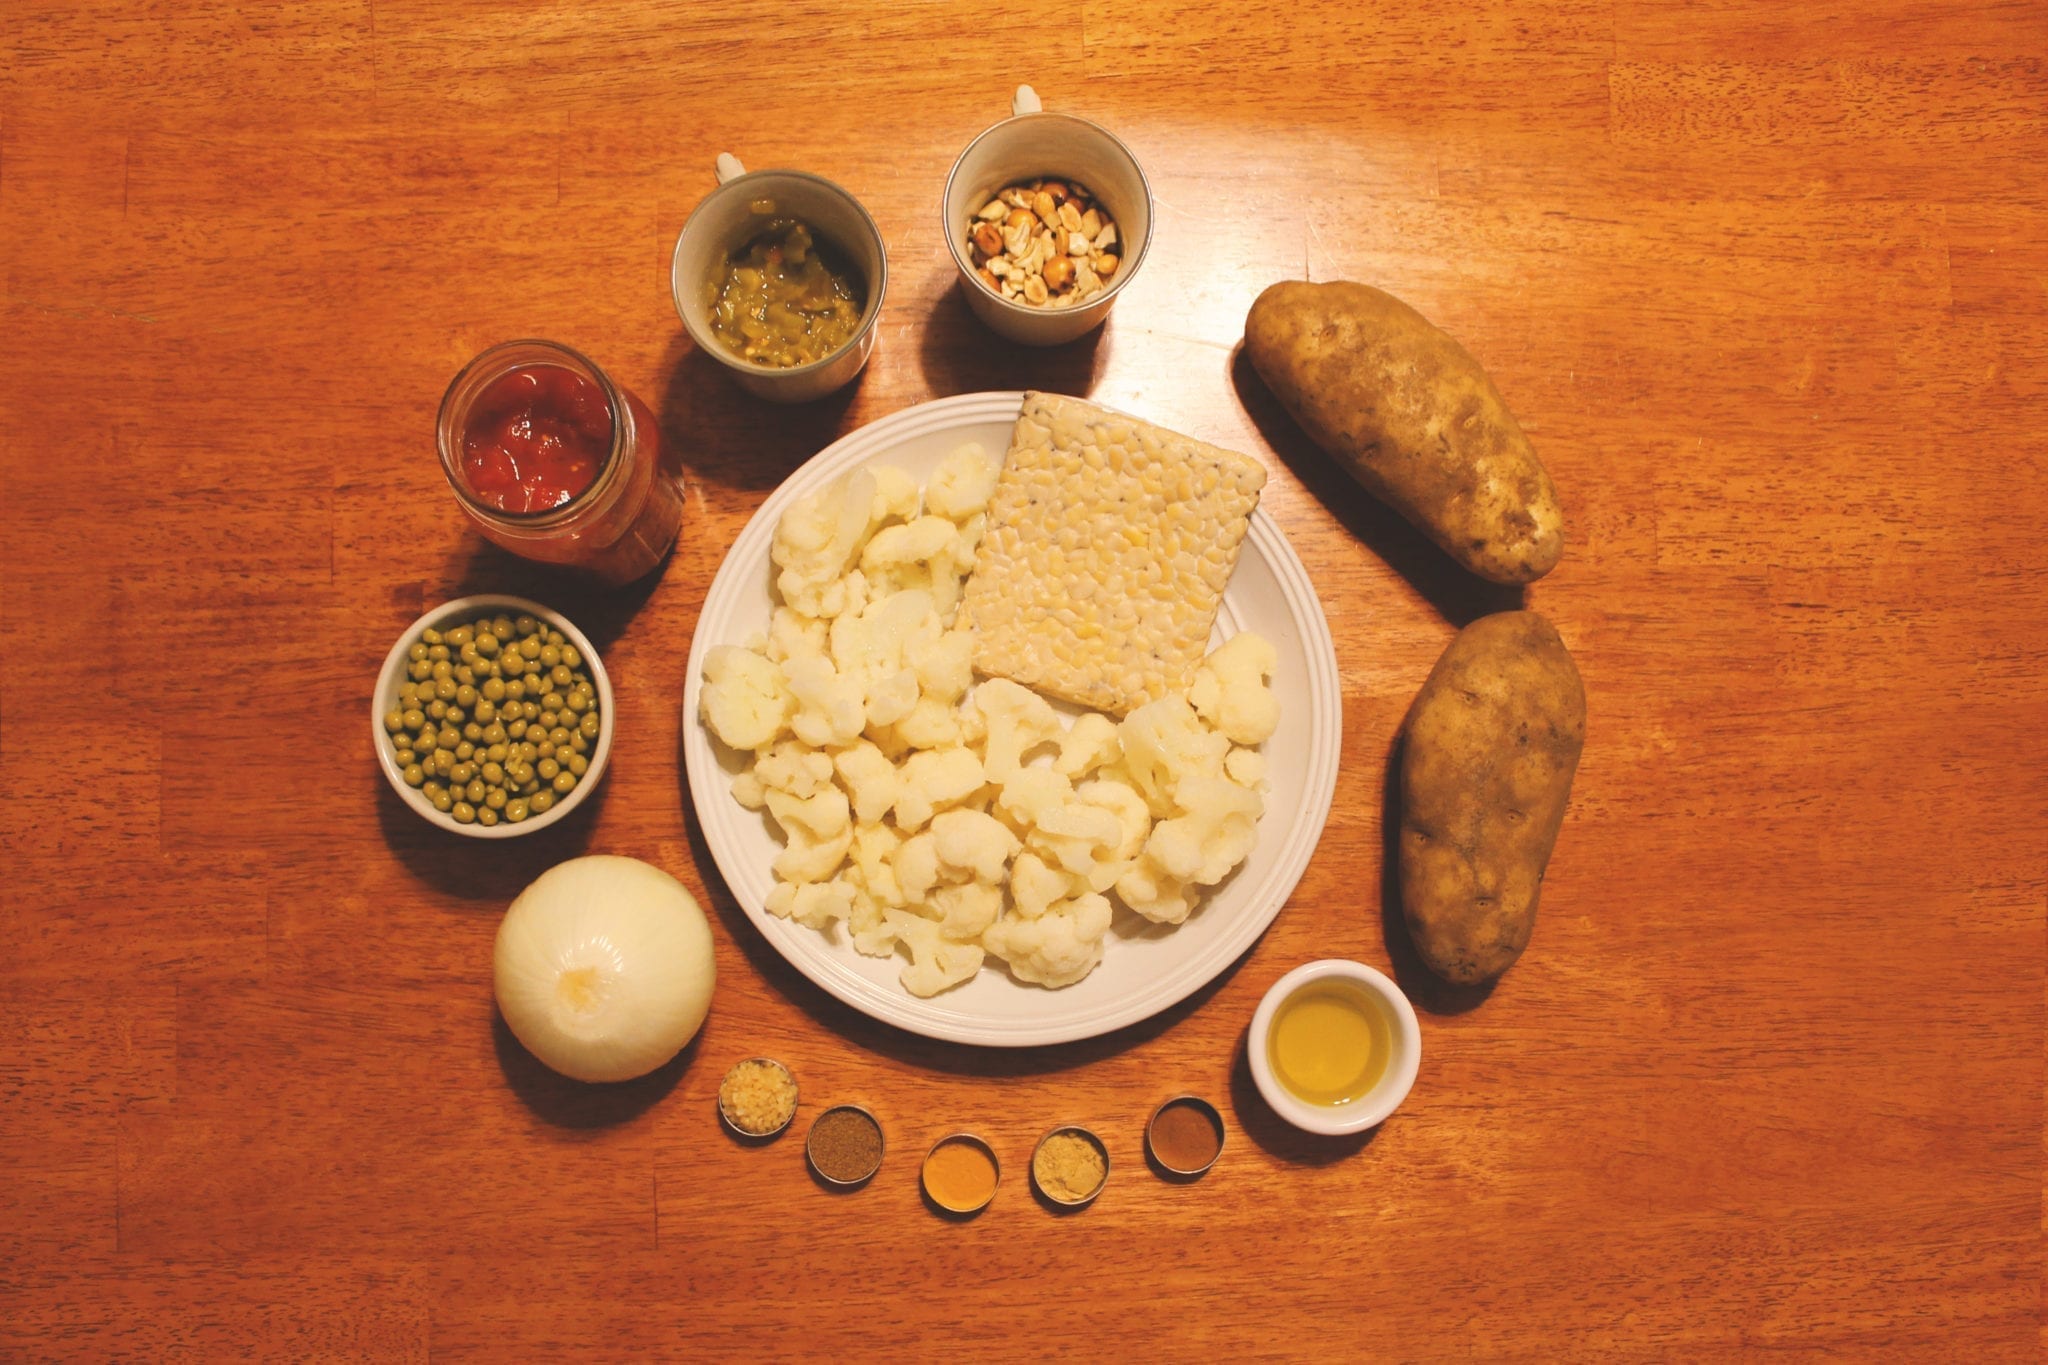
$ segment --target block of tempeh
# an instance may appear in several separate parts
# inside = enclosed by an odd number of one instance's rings
[[[976,635],[974,663],[978,670],[1114,716],[1184,689],[1201,659],[1267,473],[1257,461],[1079,399],[1027,392],[964,594],[963,610]]]

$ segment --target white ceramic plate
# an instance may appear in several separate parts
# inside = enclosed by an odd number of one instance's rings
[[[874,463],[894,464],[923,482],[943,457],[970,441],[1000,459],[1022,405],[1021,392],[967,394],[911,407],[850,433],[805,464],[766,500],[730,550],[708,594],[695,631],[684,698],[686,762],[691,798],[710,850],[737,901],[771,946],[824,990],[875,1019],[933,1038],[990,1046],[1043,1045],[1091,1037],[1149,1018],[1210,982],[1251,946],[1284,905],[1309,862],[1331,805],[1341,745],[1340,692],[1332,638],[1307,574],[1272,519],[1257,509],[1219,616],[1215,640],[1253,628],[1273,642],[1280,658],[1274,686],[1283,710],[1279,728],[1264,747],[1271,783],[1255,852],[1179,927],[1154,926],[1120,907],[1101,964],[1081,984],[1054,991],[1018,982],[993,957],[976,978],[931,1000],[911,996],[897,981],[905,957],[871,958],[857,953],[845,933],[822,933],[774,916],[763,909],[780,840],[767,816],[739,806],[728,789],[741,758],[714,741],[700,719],[701,672],[705,651],[765,632],[772,612],[770,544],[785,507],[852,469]]]

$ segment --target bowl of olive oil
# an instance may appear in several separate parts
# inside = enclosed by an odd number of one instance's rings
[[[1250,1067],[1259,1090],[1276,1114],[1306,1131],[1331,1135],[1358,1133],[1387,1119],[1407,1096],[1420,1069],[1421,1039],[1413,1007],[1394,982],[1370,966],[1348,960],[1327,959],[1306,964],[1286,974],[1267,992],[1253,1018],[1248,1041]]]

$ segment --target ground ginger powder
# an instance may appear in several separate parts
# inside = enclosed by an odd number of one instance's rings
[[[1032,1171],[1040,1190],[1058,1203],[1079,1203],[1093,1196],[1104,1182],[1107,1172],[1107,1155],[1098,1143],[1080,1132],[1062,1131],[1050,1135],[1040,1145],[1033,1158]]]

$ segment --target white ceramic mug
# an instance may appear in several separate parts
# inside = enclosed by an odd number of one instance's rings
[[[812,401],[838,389],[857,376],[873,352],[887,281],[886,252],[881,234],[865,208],[845,189],[819,176],[791,169],[748,172],[730,153],[722,153],[715,164],[719,184],[692,212],[677,239],[671,266],[672,300],[696,347],[728,367],[742,387],[760,397],[785,404]],[[860,270],[866,288],[863,314],[854,338],[831,354],[799,367],[773,368],[750,363],[730,350],[711,333],[710,317],[716,279],[722,278],[725,260],[759,231],[763,220],[750,206],[760,199],[773,200],[776,216],[796,217],[836,248]]]
[[[1153,214],[1152,191],[1140,165],[1126,146],[1104,128],[1075,116],[1043,112],[1037,95],[1028,85],[1017,88],[1011,117],[988,128],[968,145],[955,162],[942,195],[942,230],[960,274],[966,301],[979,318],[1002,336],[1027,345],[1052,346],[1077,338],[1102,323],[1123,287],[1134,277],[1149,247]],[[1121,264],[1106,288],[1084,304],[1068,308],[1039,308],[1006,299],[980,281],[969,254],[968,235],[976,211],[1005,186],[1039,177],[1069,178],[1085,187],[1116,224]]]

